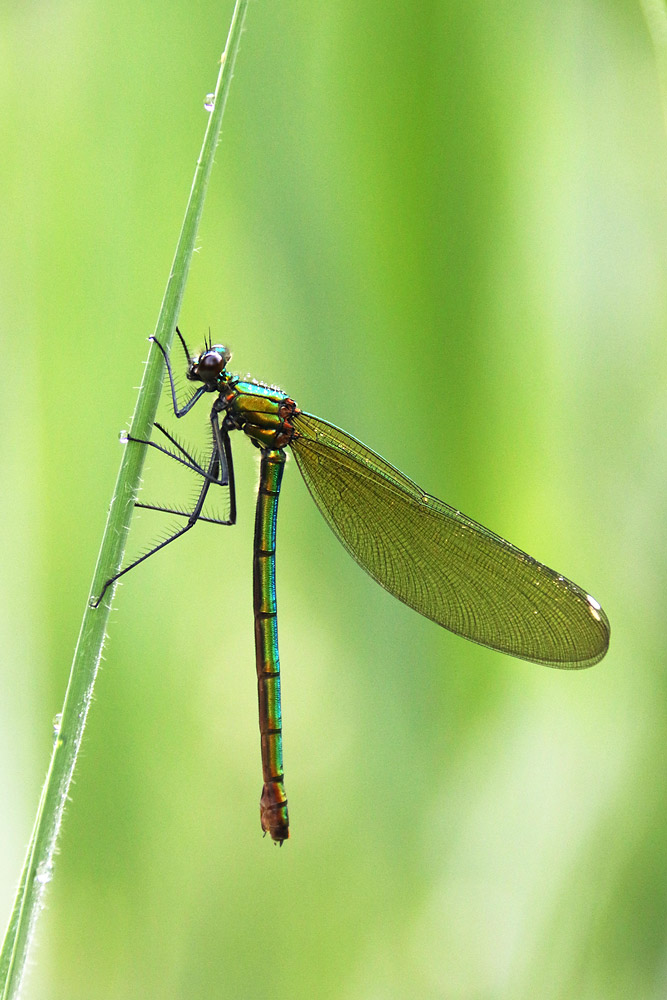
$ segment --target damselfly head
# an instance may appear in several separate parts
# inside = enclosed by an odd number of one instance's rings
[[[203,382],[213,390],[224,379],[226,366],[231,358],[231,352],[222,345],[210,345],[199,355],[192,359],[187,375],[188,380]]]

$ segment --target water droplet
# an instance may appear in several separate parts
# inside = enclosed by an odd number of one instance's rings
[[[53,874],[53,867],[50,861],[42,861],[37,867],[35,877],[37,882],[44,885],[51,881]]]
[[[214,109],[215,103],[215,94],[210,93],[206,95],[204,103],[204,109],[210,113]]]
[[[128,443],[129,439],[129,432],[126,430],[121,430],[119,433],[119,439],[120,443],[124,445]]]
[[[58,713],[54,716],[53,723],[53,728],[54,740],[58,738],[60,734],[62,719],[62,713]]]

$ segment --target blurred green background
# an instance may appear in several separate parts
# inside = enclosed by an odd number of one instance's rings
[[[25,996],[42,1000],[162,998],[325,998],[331,1000],[664,997],[667,991],[666,391],[667,237],[666,139],[653,53],[640,5],[587,0],[396,4],[262,0],[250,8],[180,325],[195,347],[209,330],[233,348],[235,369],[280,384],[307,409],[351,431],[424,486],[592,591],[612,620],[612,651],[588,673],[549,671],[464,643],[398,604],[361,572],[326,528],[291,461],[281,503],[278,568],[286,763],[292,838],[280,851],[261,837],[258,809],[261,782],[252,624],[251,553],[257,454],[245,440],[235,441],[240,514],[235,530],[205,526],[127,578],[120,588]],[[9,914],[121,454],[117,435],[129,421],[179,229],[233,3],[11,2],[0,7],[2,449],[0,617],[0,898],[2,923]]]

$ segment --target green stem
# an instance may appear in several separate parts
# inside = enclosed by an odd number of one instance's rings
[[[87,607],[83,619],[53,750],[11,916],[0,956],[0,999],[7,1000],[17,997],[23,977],[28,951],[39,912],[43,889],[52,877],[54,854],[98,669],[113,592],[111,587],[98,608]],[[208,183],[246,12],[248,0],[237,0],[216,85],[212,107],[165,293],[154,334],[168,351],[171,344],[183,296]],[[92,582],[91,597],[99,594],[105,581],[114,576],[121,567],[132,513],[140,482],[146,447],[138,445],[125,449]],[[161,352],[152,344],[131,426],[132,437],[147,439],[152,428],[162,387],[164,365]]]

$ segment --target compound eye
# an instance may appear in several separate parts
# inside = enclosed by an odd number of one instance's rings
[[[205,382],[215,381],[224,370],[228,359],[224,355],[214,350],[210,350],[201,356],[194,367],[194,372],[195,376]]]

